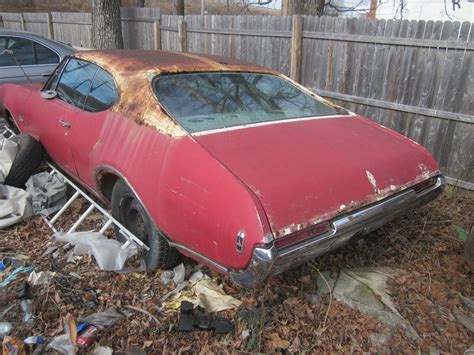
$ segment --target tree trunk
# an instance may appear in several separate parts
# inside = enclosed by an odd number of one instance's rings
[[[92,0],[92,46],[96,49],[119,49],[123,48],[123,42],[120,11],[120,0]]]
[[[283,5],[284,9],[284,15],[289,16],[294,14],[309,15],[313,15],[320,16],[324,15],[324,11],[326,4],[326,0],[286,0]]]
[[[174,14],[176,15],[183,16],[185,15],[185,11],[184,0],[174,0],[175,2],[175,9]]]

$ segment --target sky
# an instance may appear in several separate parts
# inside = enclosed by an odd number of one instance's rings
[[[459,0],[461,7],[453,10],[452,0],[404,0],[407,4],[404,13],[404,19],[427,20],[438,20],[469,21],[474,22],[474,0]],[[378,0],[379,4],[377,15],[378,18],[392,19],[390,18],[400,19],[399,6],[400,0]],[[348,8],[358,6],[362,9],[368,9],[370,6],[370,0],[334,0]],[[281,9],[282,0],[274,0],[273,2],[263,6],[274,9]],[[355,11],[342,14],[346,16],[353,16],[358,14]],[[259,0],[251,0],[256,3]]]

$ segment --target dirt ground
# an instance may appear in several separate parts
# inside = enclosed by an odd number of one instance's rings
[[[453,315],[454,308],[466,311],[460,295],[474,299],[474,277],[463,260],[463,243],[459,238],[459,228],[468,231],[474,220],[474,200],[449,191],[430,204],[401,217],[367,237],[269,280],[258,289],[242,289],[232,284],[228,278],[205,269],[223,288],[226,292],[243,302],[239,309],[219,312],[219,316],[231,319],[235,331],[225,335],[217,335],[209,331],[180,332],[177,328],[178,313],[166,312],[162,307],[161,298],[175,286],[161,286],[160,272],[150,275],[139,273],[120,273],[99,271],[93,258],[86,256],[67,262],[64,249],[60,249],[58,257],[42,256],[52,244],[51,232],[39,216],[0,233],[1,249],[12,248],[11,255],[23,254],[29,257],[28,264],[37,265],[40,270],[58,272],[49,285],[32,287],[30,292],[34,305],[35,324],[31,330],[22,325],[16,288],[27,275],[23,274],[8,286],[0,289],[0,314],[13,305],[3,318],[14,324],[12,335],[21,339],[33,335],[41,335],[50,338],[63,332],[64,318],[70,312],[76,319],[115,306],[127,316],[112,327],[99,333],[96,342],[120,352],[130,348],[150,353],[183,352],[201,353],[246,352],[305,352],[309,353],[356,352],[407,353],[437,351],[461,354],[474,343],[474,334],[458,322]],[[394,331],[386,343],[375,342],[371,335],[375,333],[384,334],[389,330],[379,321],[327,296],[319,296],[316,279],[320,271],[329,270],[335,275],[342,269],[349,269],[366,266],[385,266],[401,269],[401,273],[389,284],[397,310],[409,322],[420,336],[419,340],[407,337],[401,329]],[[191,269],[198,264],[185,258],[186,268]],[[88,206],[78,204],[75,208],[77,213]]]

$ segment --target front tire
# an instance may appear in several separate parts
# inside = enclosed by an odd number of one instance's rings
[[[171,247],[163,236],[134,193],[124,180],[120,179],[114,184],[111,201],[112,207],[112,216],[150,248],[145,257],[147,271],[153,271],[157,269],[168,269],[174,267],[179,263],[181,255],[175,248]],[[116,238],[120,241],[125,241],[125,239],[118,231],[116,227]]]
[[[32,137],[26,134],[19,134],[8,139],[18,144],[18,151],[7,176],[5,179],[5,185],[14,186],[14,187],[23,188],[29,177],[37,171],[44,158],[42,145]]]

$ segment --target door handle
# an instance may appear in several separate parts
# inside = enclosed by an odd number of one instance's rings
[[[68,122],[61,119],[58,121],[64,128],[68,128],[68,130],[71,126],[72,125]]]
[[[52,72],[43,72],[40,74],[44,77],[48,77],[52,75]]]

